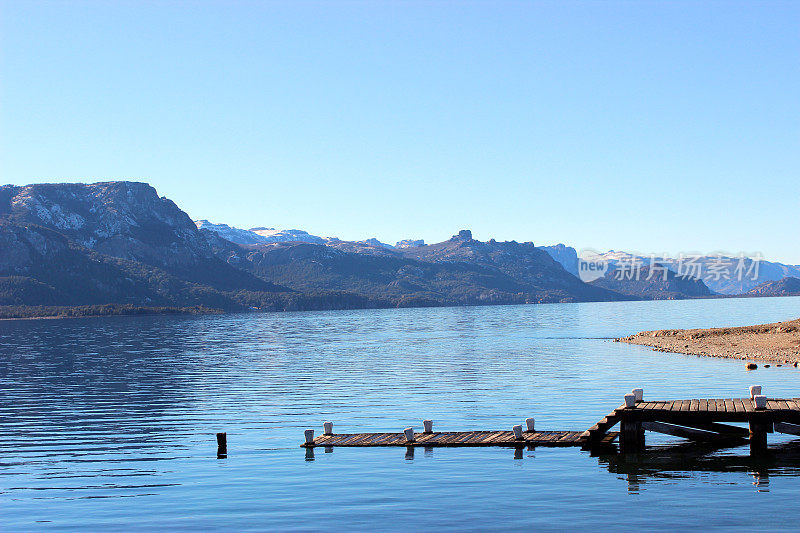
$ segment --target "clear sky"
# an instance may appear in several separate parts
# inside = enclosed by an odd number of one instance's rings
[[[272,226],[355,240],[374,236],[391,243],[405,237],[437,242],[466,227],[477,237],[643,252],[761,252],[769,259],[800,264],[800,2],[646,2],[398,2],[86,1],[52,2],[2,0],[0,4],[0,181],[18,183],[130,179],[149,182],[192,216],[242,227]]]

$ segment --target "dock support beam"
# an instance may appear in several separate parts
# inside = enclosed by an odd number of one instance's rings
[[[620,449],[623,453],[635,453],[643,450],[645,446],[645,436],[641,421],[627,420],[623,419],[621,422],[621,429],[619,437]]]

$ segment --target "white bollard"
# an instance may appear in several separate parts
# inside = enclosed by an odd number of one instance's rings
[[[759,385],[752,385],[749,387],[750,397],[752,400],[756,395],[760,395],[762,391],[762,387]]]
[[[414,431],[412,427],[409,427],[404,429],[404,433],[407,440],[408,441],[410,442],[414,441]]]
[[[514,435],[515,439],[520,440],[523,438],[523,434],[522,427],[521,425],[516,425],[512,428]]]
[[[640,403],[643,399],[643,389],[641,388],[634,388],[631,392],[635,397],[635,401]]]
[[[527,431],[531,432],[535,431],[535,419],[533,418],[527,418],[526,421]]]
[[[755,404],[755,408],[759,410],[761,409],[765,409],[766,408],[767,398],[765,395],[755,395],[753,398]]]
[[[312,444],[314,440],[314,430],[312,429],[308,429],[304,431],[305,436],[305,440],[306,444]]]
[[[635,406],[635,395],[633,394],[626,394],[624,397],[625,403],[625,407],[627,408],[631,408]]]
[[[432,433],[432,427],[433,423],[432,420],[424,420],[423,423],[424,429],[424,433]]]
[[[326,422],[325,421],[323,425],[324,429],[324,435],[332,435],[333,423],[329,421]]]

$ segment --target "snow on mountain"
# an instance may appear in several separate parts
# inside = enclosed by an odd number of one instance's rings
[[[403,248],[418,247],[426,245],[425,244],[424,240],[420,239],[417,240],[413,239],[403,239],[405,240],[398,241],[395,246],[397,248]]]
[[[233,243],[246,245],[259,244],[269,242],[266,237],[255,233],[251,231],[233,227],[226,224],[214,224],[206,220],[198,220],[194,222],[199,229],[204,229],[212,231],[216,233],[221,237]]]
[[[357,242],[372,246],[376,246],[385,248],[390,249],[394,249],[394,246],[384,243],[380,241],[376,238],[371,238]]]
[[[305,231],[296,229],[278,230],[274,228],[258,227],[249,229],[249,231],[266,239],[264,242],[304,242],[316,244],[324,244],[327,240],[318,236],[312,235]]]

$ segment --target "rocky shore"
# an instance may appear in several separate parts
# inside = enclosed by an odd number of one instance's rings
[[[754,360],[778,364],[792,364],[797,367],[800,363],[800,319],[790,321],[768,324],[739,327],[679,330],[675,329],[642,332],[626,337],[616,339],[614,341],[649,346],[658,351],[704,356],[732,358],[744,360]]]

